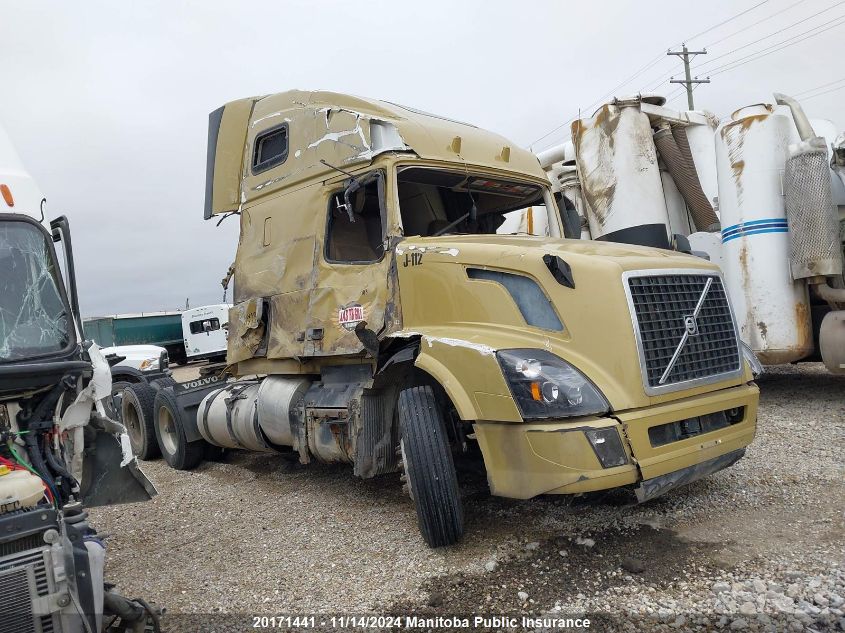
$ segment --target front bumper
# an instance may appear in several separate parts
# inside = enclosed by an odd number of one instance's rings
[[[491,492],[495,495],[514,498],[528,498],[541,494],[574,494],[634,485],[641,481],[648,491],[642,501],[732,464],[741,454],[732,459],[719,459],[743,449],[752,441],[755,433],[759,391],[755,384],[746,384],[642,409],[632,410],[609,417],[591,417],[574,420],[516,424],[481,421],[475,423],[474,430],[484,457]],[[743,408],[742,418],[728,426],[657,446],[653,445],[648,430],[656,426],[738,408]],[[614,429],[618,432],[625,455],[623,465],[604,467],[595,446],[588,438],[588,433],[599,429]]]

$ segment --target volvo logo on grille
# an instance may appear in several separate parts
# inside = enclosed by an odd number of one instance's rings
[[[685,315],[683,319],[686,332],[689,336],[694,336],[699,334],[697,320],[695,315]]]
[[[697,319],[713,282],[713,277],[709,277],[706,282],[692,314],[683,316],[684,326],[685,330],[679,343],[665,370],[658,382],[659,386],[665,384],[668,378],[675,366],[682,352],[690,337],[698,334],[698,328]]]

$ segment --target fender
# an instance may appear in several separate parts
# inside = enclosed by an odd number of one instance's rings
[[[464,389],[460,382],[447,366],[432,354],[421,350],[415,362],[415,366],[432,376],[444,389],[462,420],[472,420],[483,419],[481,412],[471,395]]]
[[[462,420],[468,421],[491,420],[506,422],[522,422],[521,417],[512,398],[492,348],[460,338],[450,338],[422,333],[418,354],[414,365],[427,373],[443,387]],[[456,336],[460,332],[449,332]]]
[[[117,367],[113,367],[111,372],[113,381],[124,380],[124,379],[128,382],[148,382],[147,377],[139,370],[137,368],[125,366],[121,366]]]

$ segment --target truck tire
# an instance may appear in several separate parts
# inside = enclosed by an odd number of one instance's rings
[[[135,383],[126,386],[123,390],[123,395],[121,403],[121,421],[127,430],[133,452],[139,459],[148,460],[158,457],[160,453],[153,428],[153,408],[155,393],[155,389],[147,383]]]
[[[411,494],[415,504],[420,532],[429,546],[438,547],[454,544],[463,535],[463,513],[456,473],[444,421],[431,387],[419,386],[406,389],[399,394],[398,405],[403,462]]]
[[[172,389],[165,388],[156,391],[154,405],[154,424],[155,434],[162,456],[169,466],[178,470],[191,470],[202,462],[206,454],[208,443],[203,440],[198,440],[189,442],[186,437],[182,409],[179,407]]]
[[[158,390],[165,388],[174,386],[178,384],[176,380],[169,376],[164,377],[160,378],[154,380],[150,383]]]

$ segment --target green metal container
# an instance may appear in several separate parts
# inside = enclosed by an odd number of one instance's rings
[[[102,347],[145,344],[161,346],[167,348],[171,358],[177,359],[184,356],[184,349],[182,329],[181,312],[148,314],[120,315],[87,319],[83,322],[85,337],[93,340]]]

